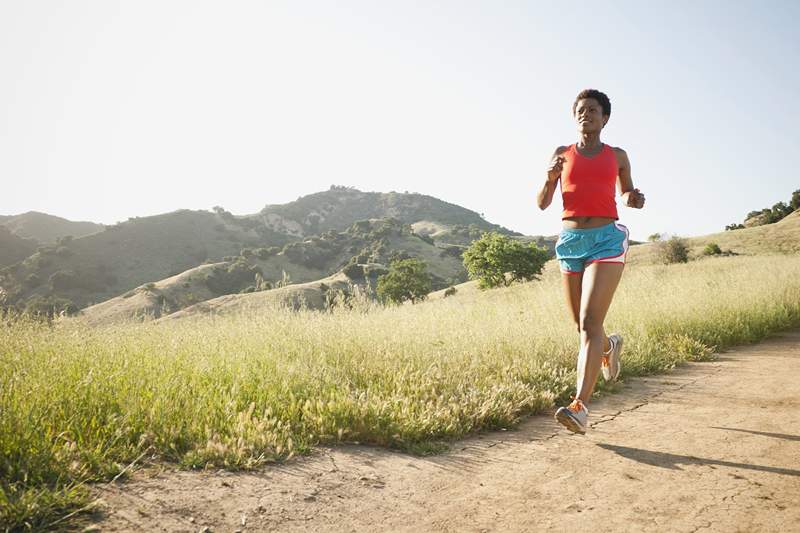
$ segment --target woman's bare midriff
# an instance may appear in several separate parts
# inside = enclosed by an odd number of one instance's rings
[[[602,217],[572,217],[563,219],[563,225],[565,228],[578,229],[585,229],[599,227],[616,221],[616,218]]]

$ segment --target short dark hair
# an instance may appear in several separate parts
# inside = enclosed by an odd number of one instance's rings
[[[607,95],[600,91],[595,89],[585,89],[578,94],[573,104],[573,116],[574,114],[579,100],[587,98],[593,98],[601,105],[604,115],[610,116],[611,110],[611,104]]]

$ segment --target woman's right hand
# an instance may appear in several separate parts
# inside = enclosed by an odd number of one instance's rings
[[[549,182],[554,182],[558,180],[562,172],[563,164],[566,160],[565,156],[560,155],[556,155],[552,160],[547,172],[547,177]]]

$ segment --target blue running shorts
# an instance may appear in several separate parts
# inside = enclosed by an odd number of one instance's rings
[[[566,274],[581,274],[584,270],[585,266],[593,262],[614,263],[625,263],[629,240],[629,233],[626,226],[613,222],[606,225],[594,228],[580,229],[564,228],[561,232],[555,247],[556,256],[558,260],[561,271]]]

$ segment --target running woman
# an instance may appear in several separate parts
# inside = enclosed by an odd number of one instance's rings
[[[619,223],[615,199],[615,186],[619,188],[623,205],[634,208],[643,208],[645,196],[633,186],[629,158],[624,150],[601,142],[600,133],[609,120],[611,107],[608,97],[598,90],[590,89],[581,92],[573,102],[573,115],[579,131],[578,143],[558,147],[552,156],[546,179],[537,196],[538,207],[543,210],[551,204],[556,187],[559,181],[563,203],[563,227],[555,248],[568,305],[580,337],[580,348],[577,365],[577,392],[572,403],[555,411],[555,419],[571,431],[583,434],[587,429],[588,405],[601,369],[605,380],[616,380],[620,371],[620,357],[623,341],[619,334],[606,335],[603,324],[614,294],[622,275],[628,247],[628,229]]]

